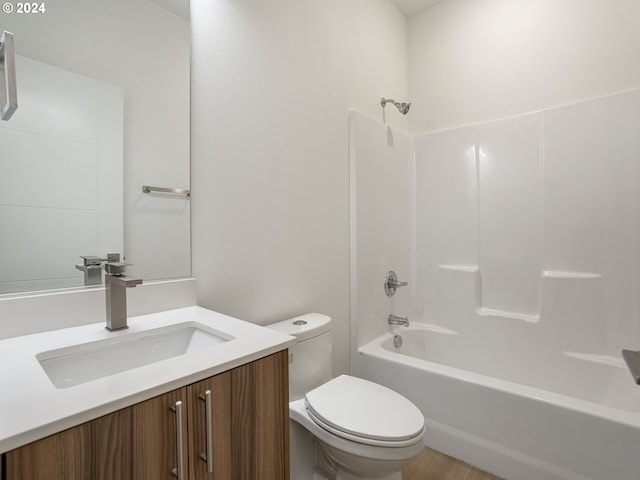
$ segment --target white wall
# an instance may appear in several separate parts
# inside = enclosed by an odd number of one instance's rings
[[[349,200],[348,111],[354,109],[376,118],[381,117],[380,96],[406,99],[406,20],[388,0],[313,0],[192,0],[192,159],[193,273],[198,279],[198,302],[204,306],[263,325],[309,311],[323,312],[333,317],[335,373],[349,369]],[[397,112],[388,111],[387,122],[406,131],[406,119]]]
[[[121,86],[124,90],[124,217],[125,253],[128,261],[134,264],[129,271],[146,279],[190,276],[190,216],[188,200],[153,197],[141,193],[142,184],[182,187],[189,187],[189,22],[147,0],[112,0],[108,2],[80,0],[57,0],[46,4],[47,11],[42,14],[3,14],[0,28],[14,32],[16,53],[66,70]],[[108,252],[78,252],[78,256],[88,254],[103,255]]]
[[[408,40],[408,78],[410,99],[413,103],[409,121],[411,133],[421,133],[481,122],[570,103],[640,86],[640,1],[629,0],[446,0],[410,18]]]

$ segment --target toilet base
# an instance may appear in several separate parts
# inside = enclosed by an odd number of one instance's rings
[[[403,480],[401,468],[402,464],[414,458],[423,447],[420,444],[413,448],[405,458],[394,461],[371,458],[364,458],[357,455],[348,454],[322,441],[318,441],[318,446],[324,457],[328,459],[332,464],[335,475],[331,476],[336,480]]]

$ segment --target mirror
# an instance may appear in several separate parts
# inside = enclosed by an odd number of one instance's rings
[[[18,107],[10,120],[0,122],[0,256],[0,295],[85,286],[85,273],[75,265],[83,264],[82,256],[105,258],[108,253],[118,252],[129,265],[127,273],[147,281],[190,276],[190,196],[160,192],[142,193],[143,185],[189,190],[189,101],[190,37],[188,0],[59,0],[38,3],[39,8],[27,13],[19,13],[15,2],[13,11],[0,16],[0,29],[13,33],[16,64]]]

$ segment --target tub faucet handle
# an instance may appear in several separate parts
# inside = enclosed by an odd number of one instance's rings
[[[402,282],[398,281],[397,274],[393,271],[389,271],[385,277],[385,281],[384,286],[386,295],[389,297],[393,296],[395,293],[397,288],[403,287],[408,285],[408,282]]]

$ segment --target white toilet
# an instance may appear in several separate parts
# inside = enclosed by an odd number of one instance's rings
[[[289,370],[291,453],[291,480],[372,480],[402,480],[401,465],[414,457],[423,449],[424,417],[418,408],[406,398],[394,391],[369,381],[346,375],[332,378],[332,345],[330,329],[331,318],[325,315],[313,313],[273,324],[268,327],[298,338],[298,342],[290,349]]]

